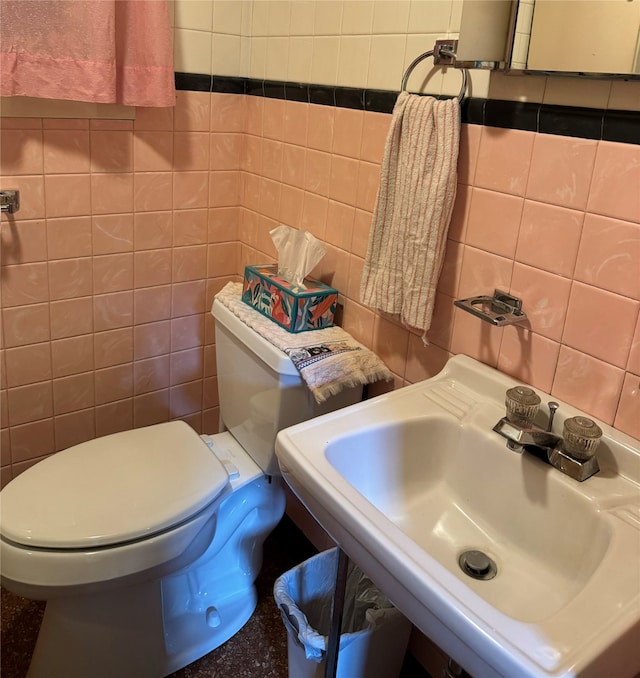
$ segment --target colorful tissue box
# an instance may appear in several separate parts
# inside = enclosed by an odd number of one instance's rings
[[[246,266],[245,271],[242,298],[243,301],[290,332],[295,333],[333,326],[338,291],[321,282],[310,278],[304,280],[305,288],[294,288],[292,284],[278,276],[276,264],[262,266]]]

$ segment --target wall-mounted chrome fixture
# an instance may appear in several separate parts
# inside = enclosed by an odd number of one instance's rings
[[[541,399],[531,388],[524,386],[518,386],[507,390],[505,400],[506,414],[492,429],[507,440],[507,449],[518,452],[527,451],[579,482],[583,481],[600,471],[596,453],[604,431],[592,420],[583,416],[568,417],[564,422],[562,436],[553,433],[551,429],[559,404],[553,401],[548,403],[549,419],[545,428],[536,425],[533,421],[537,414]]]
[[[527,316],[522,310],[522,300],[500,290],[495,289],[493,297],[487,296],[480,296],[454,301],[456,306],[466,311],[495,326],[502,326],[517,323],[526,320]]]
[[[20,207],[20,194],[19,190],[12,189],[10,190],[0,190],[0,212],[12,214],[18,211]]]
[[[417,65],[425,59],[429,57],[433,57],[433,61],[435,66],[456,65],[456,51],[458,40],[446,39],[448,40],[436,40],[434,48],[417,56],[407,68],[403,76],[400,88],[402,92],[407,91],[407,85],[409,77]],[[457,98],[461,105],[466,94],[468,74],[464,67],[461,71],[462,79],[462,85]]]

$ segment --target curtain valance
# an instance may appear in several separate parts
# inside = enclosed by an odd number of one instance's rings
[[[0,94],[4,96],[25,96],[102,103],[115,103],[136,106],[172,106],[175,102],[175,95],[172,39],[167,0],[0,0]]]

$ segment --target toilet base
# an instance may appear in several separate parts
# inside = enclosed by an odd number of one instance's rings
[[[68,678],[161,678],[204,656],[235,635],[250,618],[257,604],[257,595],[254,583],[262,564],[262,544],[284,513],[284,493],[278,479],[271,483],[262,477],[232,493],[220,506],[214,538],[208,548],[194,563],[170,575],[131,585],[83,595],[59,596],[48,601],[27,678],[50,678],[57,675]]]
[[[220,646],[239,631],[251,617],[257,604],[257,596],[255,586],[217,608],[221,618],[232,620],[213,629],[206,622],[206,612],[186,615],[175,621],[173,629],[163,629],[161,611],[153,608],[162,600],[157,581],[153,584],[123,592],[124,596],[113,600],[113,595],[106,594],[103,600],[93,598],[99,609],[93,609],[88,620],[86,601],[79,599],[59,599],[48,602],[28,672],[26,678],[50,678],[55,675],[70,678],[156,678],[168,675],[200,658]],[[164,639],[173,638],[172,648]]]

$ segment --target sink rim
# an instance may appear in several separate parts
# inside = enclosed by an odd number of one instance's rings
[[[480,662],[489,675],[505,675],[516,670],[522,675],[570,675],[600,655],[609,657],[611,643],[628,634],[630,627],[639,624],[637,585],[615,617],[609,616],[584,638],[558,633],[557,624],[566,623],[566,612],[585,607],[584,597],[595,583],[591,581],[576,599],[551,619],[552,624],[528,623],[513,620],[486,603],[468,584],[464,584],[389,521],[372,520],[369,501],[349,491],[348,484],[318,451],[338,433],[345,417],[353,423],[355,417],[373,406],[389,408],[401,419],[421,410],[413,405],[400,415],[396,400],[413,398],[428,385],[452,378],[460,380],[463,375],[476,387],[489,374],[494,381],[488,389],[493,399],[517,381],[465,356],[456,356],[449,361],[445,370],[435,377],[323,417],[321,422],[310,420],[280,433],[276,446],[285,479],[300,498],[320,521],[354,559],[375,578],[388,577],[388,582],[381,586],[390,598],[403,597],[397,604],[420,628],[424,629],[417,617],[425,616],[430,635],[446,652],[449,647],[473,666]],[[615,471],[640,472],[638,450],[632,446],[633,439],[604,424],[603,429],[610,440],[611,453],[603,466],[610,469],[582,484],[584,493],[599,503],[599,510],[612,525],[613,541],[593,579],[599,585],[614,561],[629,555],[629,525],[615,516],[615,510],[637,502],[638,481]],[[544,662],[531,651],[523,652],[521,648],[533,643],[539,653],[555,654],[553,644],[569,640],[569,648]],[[302,450],[299,443],[307,431],[317,428],[320,433],[312,446],[315,454]],[[368,529],[367,537],[359,542],[354,536],[363,525]],[[565,416],[573,416],[578,411],[566,404],[560,403]],[[540,639],[540,632],[555,631],[548,643]],[[552,482],[576,482],[560,474]],[[328,492],[328,481],[336,481],[335,494]],[[613,500],[605,490],[612,482],[615,490]],[[421,600],[413,604],[410,598],[418,593]],[[306,487],[295,475],[304,473]],[[443,627],[435,630],[435,622]]]

